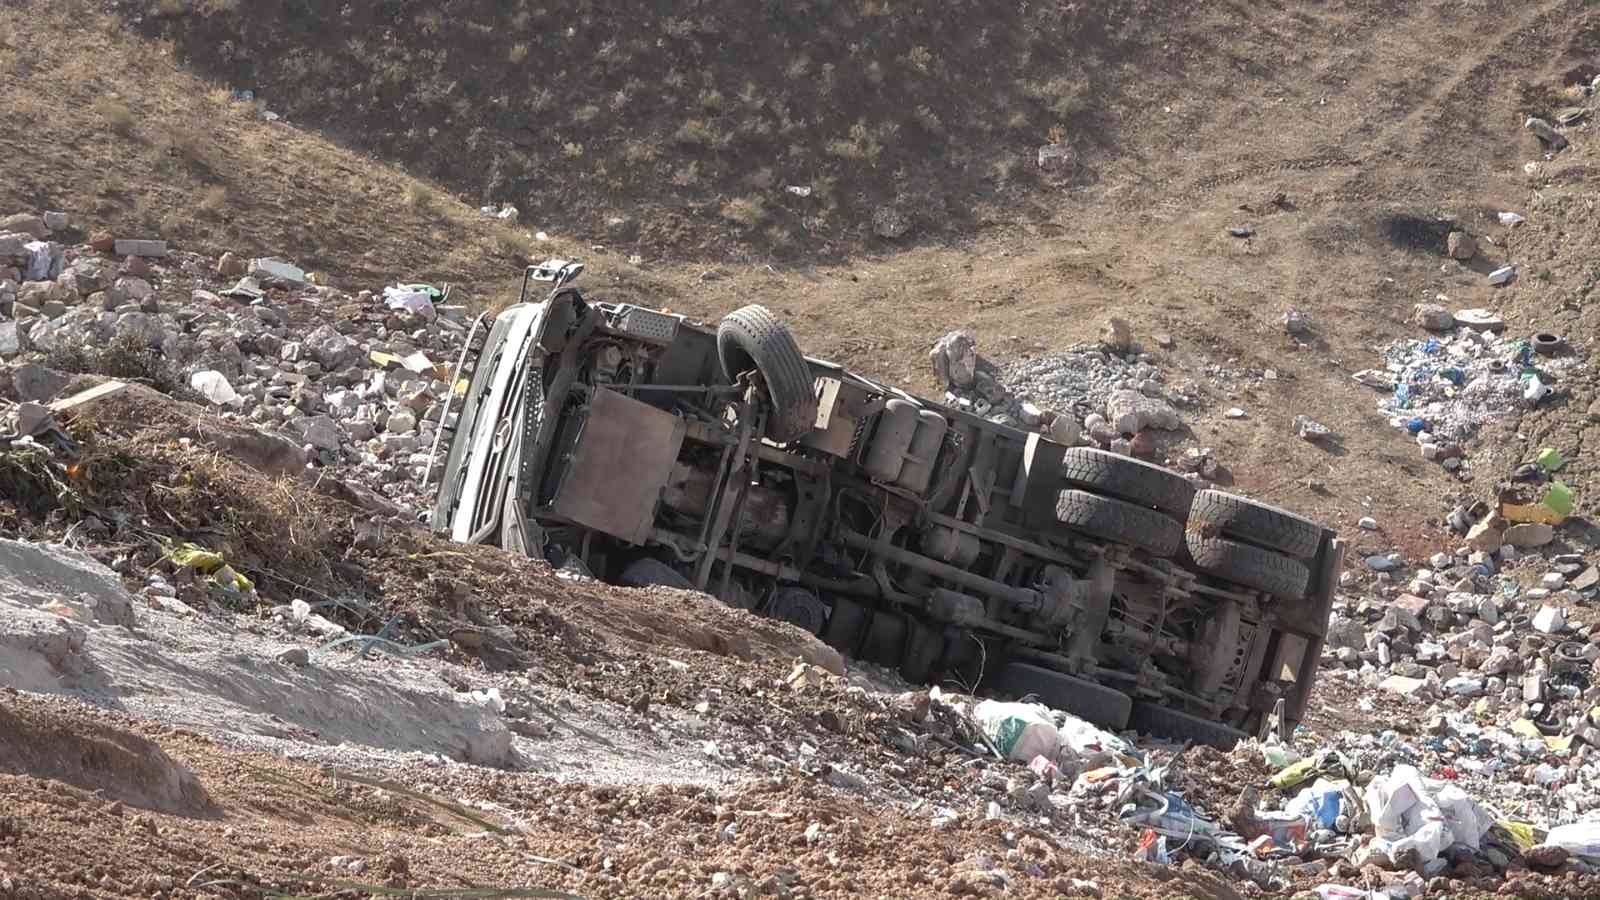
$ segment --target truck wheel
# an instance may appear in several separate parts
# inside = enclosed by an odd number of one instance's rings
[[[1144,549],[1156,557],[1164,558],[1173,554],[1183,539],[1183,526],[1179,521],[1163,513],[1127,502],[1071,489],[1060,491],[1056,509],[1056,518],[1062,524],[1091,536]]]
[[[636,587],[660,586],[692,591],[696,590],[691,581],[676,570],[656,558],[644,557],[634,561],[624,568],[619,578],[620,585]]]
[[[1119,691],[1079,678],[1026,663],[1011,663],[1004,667],[987,684],[998,692],[1022,699],[1030,696],[1047,706],[1066,712],[1106,729],[1120,730],[1126,727],[1133,706],[1131,697]]]
[[[1172,470],[1117,454],[1096,449],[1075,447],[1066,449],[1061,465],[1061,477],[1066,484],[1143,507],[1157,509],[1181,521],[1187,521],[1195,492],[1194,485]]]
[[[1134,703],[1127,727],[1141,734],[1151,735],[1175,741],[1187,741],[1229,751],[1240,741],[1250,737],[1246,733],[1232,727],[1149,702]]]
[[[858,649],[865,635],[868,613],[866,608],[856,601],[841,597],[836,597],[833,602],[831,613],[822,635],[824,642],[841,653],[853,658],[858,655]]]
[[[1309,581],[1309,571],[1305,565],[1280,553],[1221,538],[1207,538],[1192,531],[1186,534],[1186,544],[1198,569],[1232,582],[1290,600],[1303,597]]]
[[[900,666],[900,673],[908,681],[914,684],[925,683],[943,655],[945,641],[943,631],[913,618],[908,618],[909,633],[904,656]]]
[[[1216,490],[1202,490],[1196,494],[1189,516],[1190,523],[1237,540],[1279,552],[1296,559],[1309,559],[1315,555],[1321,542],[1323,529],[1315,523],[1284,510]]]
[[[717,351],[723,372],[731,384],[741,373],[758,370],[765,382],[772,409],[767,426],[767,436],[780,443],[792,441],[802,437],[814,427],[818,405],[810,369],[790,331],[765,308],[758,305],[748,305],[729,314],[719,324],[717,335]]]
[[[906,618],[900,614],[879,610],[874,613],[859,657],[892,669],[898,667],[902,661],[907,635]]]

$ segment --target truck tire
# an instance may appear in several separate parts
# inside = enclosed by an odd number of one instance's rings
[[[1198,569],[1243,586],[1292,600],[1304,596],[1309,580],[1309,571],[1303,563],[1276,552],[1222,538],[1207,537],[1190,530],[1186,536],[1187,547]]]
[[[1185,741],[1229,751],[1240,741],[1250,737],[1246,733],[1230,726],[1149,702],[1139,702],[1132,705],[1132,711],[1127,727],[1143,735],[1150,735],[1174,741]]]
[[[1096,449],[1075,447],[1066,449],[1061,465],[1061,477],[1066,484],[1140,506],[1159,510],[1181,521],[1187,521],[1195,492],[1194,485],[1172,470],[1117,454]]]
[[[824,642],[841,653],[853,658],[857,657],[859,648],[865,636],[868,619],[868,610],[861,604],[848,598],[836,597],[833,601],[832,610],[822,635]]]
[[[900,665],[900,674],[909,682],[916,684],[926,683],[944,654],[945,636],[943,630],[929,625],[914,618],[908,617],[909,632],[904,656]]]
[[[752,370],[759,371],[765,383],[772,408],[765,435],[780,444],[801,438],[814,427],[818,405],[809,366],[789,330],[761,305],[748,305],[729,314],[721,320],[717,333],[718,358],[724,374],[731,384],[739,375]]]
[[[1315,555],[1321,542],[1323,529],[1315,523],[1282,509],[1223,492],[1209,489],[1197,492],[1189,515],[1190,523],[1207,531],[1278,552],[1299,560],[1307,560]]]
[[[1060,491],[1056,509],[1056,519],[1062,524],[1088,535],[1146,550],[1155,557],[1164,558],[1173,554],[1184,538],[1183,526],[1179,521],[1163,513],[1130,503],[1077,490]]]
[[[624,568],[619,578],[619,583],[624,586],[635,587],[660,586],[692,591],[696,589],[688,578],[658,559],[647,557],[643,557],[634,561]]]
[[[1014,662],[1005,666],[987,684],[996,691],[1020,699],[1031,696],[1048,707],[1066,712],[1106,729],[1120,730],[1126,727],[1133,706],[1131,697],[1119,691],[1080,678],[1026,663]]]

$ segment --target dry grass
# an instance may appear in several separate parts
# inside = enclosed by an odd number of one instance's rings
[[[720,213],[723,218],[739,225],[748,230],[755,229],[766,221],[768,217],[765,201],[760,196],[746,196],[729,201],[721,206]]]
[[[288,257],[353,289],[405,279],[455,282],[463,294],[487,294],[510,274],[493,225],[436,187],[283,123],[263,122],[255,104],[233,100],[227,86],[188,74],[118,19],[92,12],[90,4],[25,0],[0,5],[0,57],[26,46],[27,65],[0,79],[0,109],[23,127],[0,129],[0,159],[7,159],[12,177],[0,179],[0,210],[32,210],[42,196],[51,196],[51,207],[75,210],[90,229],[163,235],[182,249],[217,255],[224,251]],[[188,5],[189,18],[216,22],[246,10],[248,5],[209,0]],[[433,234],[442,218],[452,224],[442,242]]]

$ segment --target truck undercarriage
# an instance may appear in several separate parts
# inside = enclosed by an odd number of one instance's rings
[[[680,586],[805,628],[848,655],[897,668],[911,682],[942,680],[1038,699],[1101,724],[1224,745],[1258,729],[1276,709],[1284,725],[1299,721],[1314,677],[1343,548],[1333,533],[1281,510],[1196,486],[1170,470],[1095,449],[1076,447],[945,407],[800,354],[786,328],[758,305],[737,310],[714,328],[636,306],[592,303],[567,284],[581,267],[556,262],[529,273],[555,284],[544,302],[522,301],[477,327],[457,370],[466,390],[440,424],[452,436],[432,523],[460,541],[491,543],[563,564],[573,557],[597,577],[619,584]]]

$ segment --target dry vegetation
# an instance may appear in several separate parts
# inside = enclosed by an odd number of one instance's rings
[[[1054,128],[1072,133],[1087,151],[1107,146],[1156,80],[1178,76],[1181,58],[1155,45],[1154,33],[1186,17],[1183,6],[1135,0],[1087,4],[1059,0],[1003,6],[960,0],[921,9],[863,0],[752,5],[732,0],[701,0],[648,11],[584,0],[547,4],[469,0],[436,4],[243,4],[196,0],[152,0],[146,33],[173,42],[179,60],[234,88],[253,89],[274,111],[336,135],[348,145],[391,158],[477,203],[512,202],[525,212],[524,220],[598,238],[608,217],[623,211],[639,218],[639,249],[695,250],[792,246],[812,254],[854,250],[870,240],[870,215],[879,204],[902,203],[925,236],[1027,217],[1040,185],[1027,158]],[[788,184],[812,187],[808,198],[786,193]],[[730,201],[762,174],[758,192]]]
[[[459,297],[486,293],[525,261],[531,243],[480,217],[469,206],[394,168],[261,116],[267,105],[236,101],[229,89],[175,65],[173,46],[128,33],[125,21],[95,12],[87,2],[31,2],[0,4],[0,105],[7,123],[0,131],[0,159],[8,160],[0,186],[0,211],[65,209],[87,228],[105,227],[126,235],[159,236],[184,249],[216,254],[224,250],[289,256],[311,270],[372,286],[397,279],[453,281],[466,287]],[[221,21],[247,8],[236,0],[167,0],[157,9],[158,21],[174,23]]]

